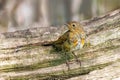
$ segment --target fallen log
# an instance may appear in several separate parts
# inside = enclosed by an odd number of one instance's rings
[[[72,55],[68,55],[70,56],[70,65],[71,69],[72,70],[68,71],[65,63],[65,59],[61,52],[57,52],[51,47],[40,46],[39,44],[49,41],[53,41],[57,39],[60,35],[64,33],[67,29],[64,25],[60,27],[42,27],[34,28],[12,32],[1,33],[0,36],[0,79],[14,79],[12,80],[21,79],[28,79],[35,80],[33,79],[40,80],[62,80],[66,79],[75,80],[87,80],[87,79],[91,80],[95,79],[99,80],[104,79],[109,80],[113,79],[120,78],[120,49],[120,9],[119,9],[99,17],[93,18],[91,20],[83,21],[81,22],[87,34],[86,44],[85,44],[84,48],[78,51],[76,51],[77,56],[78,56],[82,63],[82,64],[81,68],[75,61]],[[37,46],[33,46],[33,44],[38,44]]]

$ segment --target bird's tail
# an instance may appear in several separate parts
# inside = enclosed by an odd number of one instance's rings
[[[40,45],[45,46],[52,46],[53,44],[52,40],[51,42],[46,41],[44,42]]]

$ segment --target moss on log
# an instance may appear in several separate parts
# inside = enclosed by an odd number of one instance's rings
[[[78,56],[82,63],[82,64],[81,68],[75,61],[73,56],[69,54],[70,60],[70,65],[71,69],[69,72],[67,69],[64,56],[61,52],[56,52],[52,47],[48,47],[40,46],[39,44],[44,43],[42,42],[52,41],[56,40],[60,35],[64,33],[67,29],[65,26],[57,27],[45,27],[33,28],[26,30],[22,30],[14,32],[10,32],[2,33],[0,35],[0,79],[5,79],[10,80],[8,79],[15,80],[29,80],[27,79],[36,80],[62,80],[66,79],[71,80],[87,80],[87,79],[91,80],[95,79],[99,80],[104,79],[108,80],[120,78],[120,56],[120,9],[119,9],[99,17],[93,18],[93,19],[81,22],[82,23],[87,34],[86,44],[85,44],[84,48],[78,51],[76,51],[77,56]],[[38,44],[36,47],[30,44]]]

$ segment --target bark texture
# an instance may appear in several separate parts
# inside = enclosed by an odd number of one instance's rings
[[[0,79],[7,80],[12,79],[10,80],[15,80],[19,79],[28,80],[28,79],[33,80],[65,80],[63,79],[72,80],[115,80],[120,79],[120,9],[119,9],[99,17],[93,18],[90,20],[84,21],[80,23],[82,23],[87,34],[86,44],[85,44],[84,48],[80,50],[75,52],[81,61],[83,66],[79,67],[79,65],[75,61],[74,57],[70,54],[70,65],[71,69],[72,70],[68,71],[65,63],[65,58],[62,52],[57,52],[51,47],[44,47],[39,45],[40,44],[47,41],[53,41],[57,39],[60,35],[64,33],[67,29],[65,26],[57,27],[52,27],[54,26],[49,27],[45,27],[35,28],[24,30],[13,32],[9,32],[0,34]],[[37,42],[39,46],[34,46],[29,44],[36,44]]]

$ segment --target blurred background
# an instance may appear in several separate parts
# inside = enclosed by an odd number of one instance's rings
[[[33,27],[44,27],[52,25],[55,26],[61,25],[69,21],[74,21],[72,20],[79,21],[80,21],[92,18],[106,13],[120,8],[120,0],[0,0],[0,33],[10,31],[8,32],[13,31],[30,28]]]

